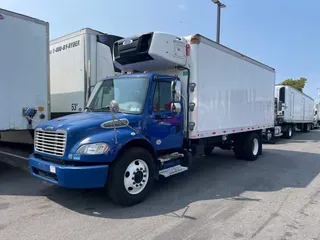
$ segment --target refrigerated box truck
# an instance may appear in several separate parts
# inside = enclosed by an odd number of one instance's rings
[[[31,135],[35,126],[47,121],[50,117],[50,103],[49,98],[50,94],[49,81],[49,23],[27,16],[6,10],[0,8],[0,101],[0,106],[1,110],[0,119],[0,141],[13,142],[33,142]]]
[[[274,127],[274,97],[275,75],[274,69],[198,34],[185,37],[181,37],[166,33],[152,32],[116,41],[114,45],[114,66],[127,73],[107,78],[97,83],[87,104],[86,112],[71,115],[49,121],[39,126],[35,133],[35,149],[28,159],[31,175],[65,188],[105,188],[112,200],[120,205],[133,205],[145,199],[152,188],[155,179],[164,178],[189,170],[198,155],[210,155],[215,147],[227,150],[233,150],[237,157],[250,161],[256,160],[262,152],[262,128]],[[45,138],[54,138],[54,142],[46,142]]]
[[[55,118],[66,115],[83,111],[91,91],[97,81],[108,76],[113,76],[117,70],[114,66],[112,56],[113,43],[122,37],[106,34],[89,28],[85,28],[78,31],[66,35],[50,41],[50,76],[51,82],[50,86],[51,90],[51,117]]]
[[[285,85],[275,85],[275,127],[272,129],[267,129],[266,133],[266,137],[268,141],[277,137],[283,136],[285,138],[290,139],[295,131],[299,130],[303,132],[309,132],[314,124],[314,99],[298,90],[293,87]]]

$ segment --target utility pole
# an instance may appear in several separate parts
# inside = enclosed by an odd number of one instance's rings
[[[218,0],[210,0],[214,3],[217,4],[217,25],[216,30],[217,28],[216,33],[216,42],[219,43],[220,43],[220,30],[221,14],[221,8],[226,8],[226,5],[222,3]]]
[[[320,103],[320,88],[317,88],[317,103]]]

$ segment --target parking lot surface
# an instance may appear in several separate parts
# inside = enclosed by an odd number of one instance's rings
[[[103,190],[71,190],[56,187],[31,177],[27,170],[26,160],[0,154],[0,240],[37,239],[75,239],[79,240],[102,239],[218,239],[278,239],[320,240],[320,133],[319,129],[308,133],[298,133],[290,140],[279,140],[277,144],[264,146],[264,153],[256,162],[248,162],[235,159],[231,151],[214,150],[213,156],[196,159],[192,170],[173,177],[168,181],[156,184],[153,193],[146,201],[133,207],[125,208],[117,206],[105,197]],[[28,153],[16,152],[25,157]]]

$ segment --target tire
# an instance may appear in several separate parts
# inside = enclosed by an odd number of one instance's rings
[[[288,128],[286,132],[285,132],[283,136],[285,137],[283,138],[290,139],[291,139],[293,134],[293,131],[292,126],[288,126]]]
[[[306,127],[306,132],[310,132],[311,130],[310,124],[307,124]]]
[[[260,136],[256,133],[251,133],[247,135],[244,141],[242,149],[243,155],[245,160],[249,161],[253,161],[257,160],[260,154],[261,140]]]
[[[308,124],[303,124],[302,127],[302,131],[306,133],[310,131],[310,125]]]
[[[148,151],[142,148],[135,147],[127,150],[120,155],[110,167],[107,185],[107,191],[109,196],[113,202],[119,205],[126,206],[131,206],[139,203],[143,201],[148,195],[151,191],[154,183],[155,177],[155,173],[156,169],[153,157]]]
[[[205,156],[210,156],[211,155],[213,150],[214,150],[214,147],[208,146],[207,145],[204,149],[204,152]]]

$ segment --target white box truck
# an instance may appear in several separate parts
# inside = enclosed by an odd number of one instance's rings
[[[266,129],[265,133],[267,141],[273,141],[277,137],[283,136],[285,138],[290,139],[295,131],[299,130],[303,132],[309,132],[314,124],[314,99],[291,86],[283,85],[276,85],[275,88],[275,128],[271,129]]]
[[[51,92],[51,117],[55,118],[66,115],[83,111],[91,91],[97,81],[108,76],[113,76],[118,70],[114,68],[112,56],[113,43],[122,37],[106,34],[89,28],[85,28],[78,31],[66,35],[50,41],[50,76],[51,82],[50,86]]]
[[[0,106],[1,110],[0,121],[0,141],[15,142],[32,142],[32,131],[37,125],[47,121],[50,117],[50,103],[49,99],[50,95],[49,80],[49,23],[27,16],[6,10],[0,9],[0,87]]]
[[[275,75],[274,69],[198,34],[184,37],[158,32],[152,32],[116,41],[114,45],[114,58],[115,66],[127,73],[103,79],[97,83],[88,101],[86,112],[66,116],[52,120],[38,127],[35,136],[35,151],[29,158],[29,164],[32,175],[62,187],[73,188],[96,188],[105,187],[111,199],[120,205],[131,205],[142,201],[149,193],[155,179],[170,176],[188,170],[194,160],[193,155],[209,155],[215,147],[227,150],[233,150],[237,157],[250,161],[256,160],[262,152],[262,128],[274,127],[274,97]],[[44,141],[49,137],[55,137],[56,141],[52,142]]]

